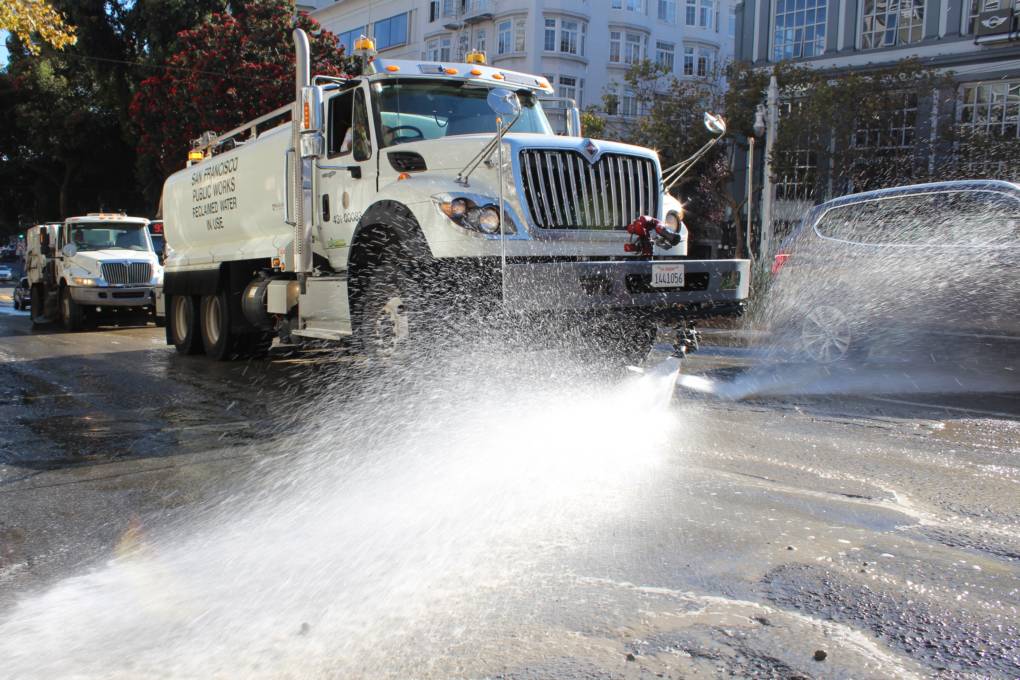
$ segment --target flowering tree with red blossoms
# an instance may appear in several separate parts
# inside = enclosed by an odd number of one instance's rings
[[[140,82],[130,106],[130,117],[137,130],[140,169],[156,183],[185,164],[191,141],[206,131],[223,132],[293,101],[294,91],[295,51],[291,34],[295,24],[310,35],[313,74],[342,75],[347,61],[334,34],[320,29],[315,21],[302,12],[294,21],[290,0],[249,0],[243,3],[230,3],[238,9],[231,13],[215,13],[201,26],[178,33],[178,45],[161,72]]]

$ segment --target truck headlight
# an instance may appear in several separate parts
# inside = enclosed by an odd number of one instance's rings
[[[97,286],[98,284],[97,279],[89,277],[85,277],[73,276],[72,280],[75,285],[82,286]]]
[[[452,221],[459,225],[491,236],[499,234],[501,221],[498,208],[495,204],[478,205],[473,200],[463,197],[458,197],[447,200],[435,199],[439,209]],[[515,228],[511,220],[505,220],[504,233],[511,234],[515,233]]]

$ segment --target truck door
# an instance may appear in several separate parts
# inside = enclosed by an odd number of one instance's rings
[[[365,85],[359,84],[330,98],[327,102],[327,159],[320,164],[318,202],[317,208],[321,220],[323,245],[332,266],[337,270],[346,269],[349,249],[354,230],[363,213],[372,202],[376,191],[377,171],[373,157],[374,137],[370,119]]]

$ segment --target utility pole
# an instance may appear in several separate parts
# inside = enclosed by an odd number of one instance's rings
[[[771,258],[772,239],[774,229],[773,218],[773,205],[775,197],[775,189],[772,177],[772,158],[778,127],[778,99],[779,95],[777,77],[773,74],[770,79],[767,95],[766,136],[762,193],[762,223],[759,253],[765,262]]]
[[[747,221],[745,229],[745,256],[749,259],[753,259],[752,240],[754,203],[753,198],[754,191],[753,186],[756,138],[761,137],[766,132],[765,111],[763,106],[759,104],[756,109],[753,127],[753,136],[748,137],[747,185],[746,190],[747,200]]]

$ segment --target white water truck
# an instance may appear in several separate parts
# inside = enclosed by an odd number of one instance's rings
[[[580,137],[578,108],[569,101],[567,137],[554,135],[541,103],[553,90],[544,78],[487,66],[481,53],[468,54],[467,63],[376,60],[372,40],[362,37],[355,48],[360,72],[348,77],[310,76],[308,36],[296,29],[297,73],[295,102],[221,135],[206,134],[194,143],[187,167],[166,179],[162,202],[167,247],[165,282],[156,306],[167,318],[167,342],[181,351],[223,359],[264,351],[275,336],[287,340],[352,338],[365,354],[382,357],[413,346],[450,319],[449,310],[468,300],[515,318],[538,316],[574,324],[611,317],[634,350],[648,350],[658,325],[699,316],[739,313],[749,291],[748,260],[689,260],[682,205],[667,190],[690,162],[663,171],[654,150]],[[719,139],[726,131],[721,119],[706,115],[706,121]]]

